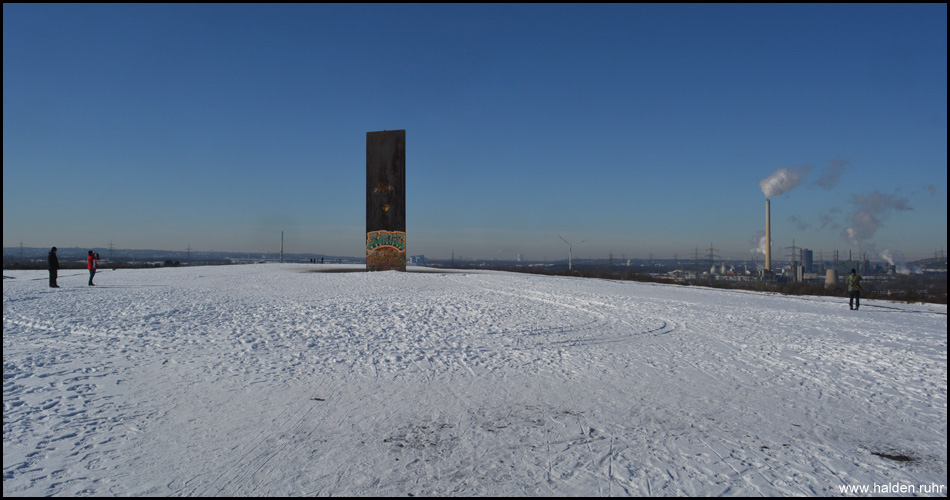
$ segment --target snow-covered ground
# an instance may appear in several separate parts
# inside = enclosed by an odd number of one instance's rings
[[[862,487],[874,492],[947,495],[947,306],[865,301],[858,312],[848,310],[846,298],[798,297],[664,285],[486,272],[337,273],[332,266],[264,264],[240,266],[101,271],[89,288],[85,271],[60,271],[60,289],[48,289],[46,271],[3,271],[3,495],[586,495],[842,495]]]

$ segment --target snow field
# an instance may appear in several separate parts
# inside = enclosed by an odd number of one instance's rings
[[[3,271],[4,407],[4,496],[49,495],[652,495],[837,495],[841,485],[946,483],[947,307],[864,301],[861,312],[848,311],[845,298],[796,297],[651,284],[496,273],[324,273],[334,266],[270,265],[103,271],[96,276],[97,287],[85,287],[85,277],[62,276],[60,289],[47,289],[45,271]]]

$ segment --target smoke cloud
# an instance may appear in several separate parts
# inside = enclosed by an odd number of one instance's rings
[[[839,155],[828,161],[829,166],[821,171],[819,178],[812,184],[827,190],[833,189],[839,183],[840,179],[847,169],[850,159],[845,159]]]
[[[889,249],[885,249],[880,253],[880,257],[886,261],[891,265],[895,267],[895,272],[899,274],[921,274],[921,270],[919,268],[911,269],[906,265],[904,255],[900,252],[893,252]]]
[[[799,231],[806,231],[812,226],[806,222],[800,217],[796,215],[793,215],[788,218],[789,223],[795,225]]]
[[[750,248],[750,253],[755,254],[759,254],[766,255],[767,245],[766,233],[763,231],[758,231],[752,238],[750,242],[751,250]]]
[[[772,174],[759,182],[759,185],[767,199],[779,195],[797,187],[800,182],[808,173],[811,168],[807,165],[788,168],[779,168]]]
[[[843,211],[837,207],[833,207],[826,212],[819,215],[819,219],[820,223],[819,230],[823,230],[827,229],[836,230],[840,228],[840,226],[836,221],[837,216]]]
[[[874,191],[869,196],[854,195],[851,201],[855,206],[855,211],[850,220],[850,225],[842,232],[842,236],[855,245],[872,238],[892,211],[909,211],[913,210],[907,199]]]

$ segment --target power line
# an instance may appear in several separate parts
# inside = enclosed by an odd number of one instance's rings
[[[717,254],[717,250],[714,248],[712,243],[710,243],[709,253],[704,256],[709,259],[710,263],[710,267],[714,266],[716,258],[721,260],[721,257]]]
[[[793,245],[790,247],[786,247],[787,250],[791,249],[791,253],[789,259],[789,260],[793,266],[797,264],[798,260],[796,260],[796,249],[800,249],[802,247],[797,247],[793,238]]]

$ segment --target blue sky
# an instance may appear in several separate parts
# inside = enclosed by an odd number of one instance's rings
[[[558,237],[585,242],[574,247],[575,257],[684,258],[713,246],[722,257],[750,258],[765,228],[765,194],[758,183],[780,169],[797,175],[798,184],[771,198],[773,253],[782,254],[793,244],[830,255],[832,250],[890,254],[913,261],[947,248],[947,5],[892,5],[46,5],[3,4],[3,246],[70,247],[274,252],[284,231],[287,252],[362,256],[365,242],[365,134],[370,131],[405,129],[407,158],[407,245],[409,254],[436,257],[563,259],[568,248]]]

